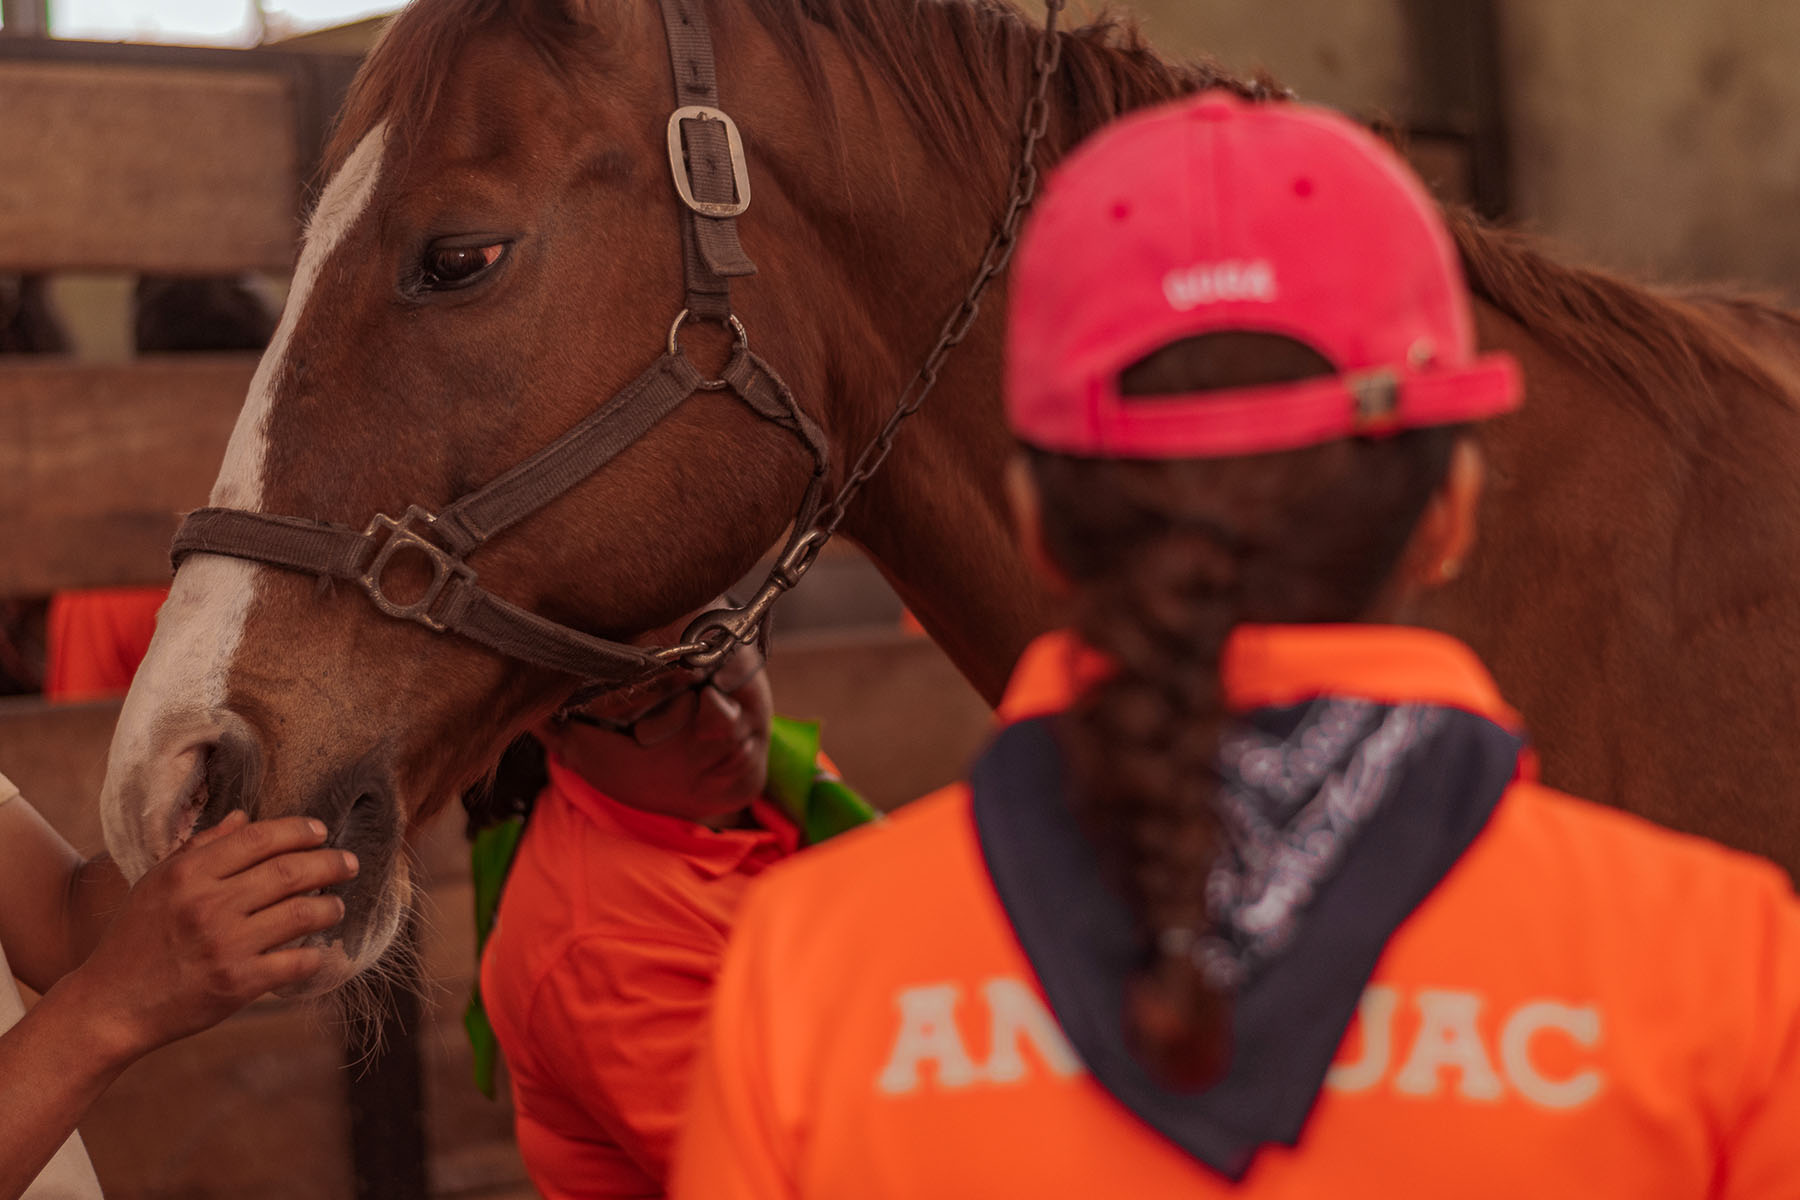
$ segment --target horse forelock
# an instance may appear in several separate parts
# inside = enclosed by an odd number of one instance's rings
[[[389,153],[403,161],[428,123],[446,86],[452,81],[456,60],[473,40],[501,29],[519,33],[550,71],[563,72],[599,26],[599,12],[617,0],[574,0],[567,4],[554,0],[414,0],[391,20],[356,76],[323,158],[325,177],[335,176],[368,133],[379,125],[387,127]]]
[[[836,36],[857,61],[894,89],[928,143],[950,160],[966,163],[971,155],[1010,158],[1023,93],[1045,33],[1009,0],[700,0],[726,21],[733,11],[747,11],[789,58],[818,104],[830,110],[832,98],[818,40],[820,33]],[[391,132],[393,153],[404,157],[451,81],[456,60],[473,40],[504,29],[523,36],[549,71],[568,72],[586,44],[608,27],[620,3],[652,0],[416,0],[394,18],[359,73],[325,157],[328,174],[337,171],[368,130],[385,120]],[[1063,66],[1057,92],[1066,121],[1051,132],[1054,144],[1069,146],[1108,121],[1135,108],[1208,88],[1226,88],[1248,98],[1264,99],[1280,91],[1269,79],[1235,77],[1209,58],[1178,64],[1144,43],[1135,19],[1106,15],[1060,34]],[[721,58],[730,54],[728,41],[720,42]]]

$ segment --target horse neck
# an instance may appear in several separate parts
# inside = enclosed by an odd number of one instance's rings
[[[1027,640],[1059,621],[1060,610],[1017,546],[1001,481],[1013,447],[1000,407],[1005,288],[1001,280],[985,296],[981,318],[954,354],[936,391],[901,433],[892,456],[851,511],[844,529],[866,548],[928,631],[990,702],[996,699]],[[858,305],[826,320],[839,322],[825,340],[838,349],[830,371],[831,425],[842,461],[848,464],[882,425],[975,276],[985,245],[1008,200],[1021,132],[1013,121],[998,123],[985,154],[947,154],[901,114],[906,104],[891,88],[875,87],[868,110],[844,113],[844,178],[858,199],[848,231],[830,250]],[[1205,86],[1225,84],[1247,94],[1257,86],[1228,79],[1209,64],[1176,67],[1137,45],[1124,26],[1103,24],[1063,38],[1063,74],[1052,90],[1051,126],[1037,160],[1046,171],[1075,141],[1116,115]],[[1042,34],[1022,25],[997,32],[996,54],[1012,55],[1008,111],[1022,113],[1035,79],[1030,66]],[[918,19],[944,25],[923,36],[966,37],[955,5],[924,5]],[[868,188],[870,180],[891,180],[889,188]]]
[[[1002,482],[1013,446],[1000,406],[1005,300],[1003,283],[996,283],[983,298],[982,315],[963,343],[950,352],[942,377],[922,408],[902,426],[890,456],[850,510],[844,530],[865,548],[930,634],[983,695],[996,703],[1023,645],[1055,620],[1047,595],[1017,546]],[[886,421],[936,341],[942,322],[972,283],[983,247],[959,238],[954,246],[920,247],[912,258],[923,270],[900,289],[870,280],[871,295],[932,296],[913,319],[884,326],[878,342],[836,365],[832,402],[847,408],[833,424],[844,474]],[[995,200],[990,197],[952,221],[922,227],[987,230]],[[996,195],[1004,195],[1003,181],[991,185]]]
[[[989,703],[997,703],[1020,652],[1033,636],[1059,623],[1059,612],[1043,581],[1020,552],[1001,484],[1012,445],[998,411],[999,344],[988,328],[985,337],[964,344],[958,366],[901,434],[893,454],[851,511],[845,530],[862,544],[927,631]]]

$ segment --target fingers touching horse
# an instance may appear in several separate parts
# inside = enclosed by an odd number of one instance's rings
[[[377,515],[441,509],[555,440],[657,357],[683,294],[681,229],[664,137],[675,94],[657,0],[420,0],[399,16],[357,82],[279,332],[251,386],[212,503],[363,528]],[[1776,779],[1800,779],[1792,729],[1800,618],[1762,565],[1798,551],[1800,499],[1780,458],[1800,462],[1793,410],[1766,394],[1792,384],[1787,320],[1748,305],[1673,302],[1549,265],[1520,247],[1465,228],[1487,336],[1527,360],[1534,402],[1492,436],[1497,485],[1486,552],[1435,618],[1477,640],[1536,726],[1554,775],[1689,824],[1771,844],[1772,821],[1795,833]],[[881,423],[964,291],[1003,204],[1040,32],[994,0],[710,0],[722,106],[742,127],[755,195],[740,232],[761,273],[733,290],[749,338],[827,433],[836,480]],[[402,836],[484,770],[511,737],[564,700],[576,681],[382,615],[359,590],[208,553],[186,558],[114,740],[103,804],[110,846],[133,875],[231,807],[320,815],[365,864],[348,902],[343,959],[318,985],[336,984],[383,953],[410,893]],[[673,620],[743,575],[791,521],[813,465],[800,443],[727,392],[698,392],[587,481],[473,555],[481,584],[531,613],[620,639]],[[1013,549],[999,489],[1008,444],[998,412],[999,291],[846,523],[957,663],[992,698],[1025,640],[1055,617]],[[1226,80],[1208,66],[1173,67],[1109,26],[1064,35],[1047,158],[1123,110]],[[703,372],[726,359],[729,335],[693,324],[681,337]],[[1753,529],[1740,551],[1722,535],[1736,522]]]

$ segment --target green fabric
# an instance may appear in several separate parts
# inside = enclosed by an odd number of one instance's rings
[[[805,845],[812,845],[879,818],[879,814],[821,761],[819,724],[775,716],[772,722],[766,794],[796,822]],[[515,855],[526,822],[516,816],[480,832],[470,845],[476,909],[477,966],[493,926],[505,878]],[[464,1024],[473,1052],[474,1074],[477,1087],[490,1099],[495,1098],[495,1076],[499,1047],[482,1003],[478,979],[464,1014]]]
[[[821,762],[819,724],[777,716],[772,721],[767,792],[799,825],[805,845],[815,845],[879,817],[876,811]]]
[[[471,870],[474,893],[477,948],[477,978],[464,1014],[464,1025],[473,1053],[473,1072],[476,1085],[488,1099],[495,1099],[495,1079],[499,1048],[481,998],[479,983],[479,963],[494,924],[505,879],[517,850],[525,825],[523,817],[513,817],[478,832],[471,843]]]

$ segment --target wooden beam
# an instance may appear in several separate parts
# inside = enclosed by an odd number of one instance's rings
[[[0,595],[35,595],[70,587],[165,582],[169,576],[167,549],[181,512],[205,503],[255,367],[254,355],[209,355],[148,359],[123,367],[84,367],[23,361],[0,365],[0,511],[7,523],[5,554],[0,555]]]
[[[1416,134],[1464,138],[1469,146],[1469,200],[1480,214],[1494,221],[1505,217],[1510,207],[1510,142],[1500,50],[1501,28],[1495,0],[1401,0],[1412,70],[1411,87],[1414,96],[1411,126]]]
[[[0,59],[0,219],[0,271],[116,270],[171,274],[229,274],[252,269],[286,270],[292,266],[300,192],[294,85],[282,73],[126,67]]]
[[[98,800],[104,779],[106,757],[121,705],[115,701],[53,706],[34,698],[0,698],[0,771],[13,781],[59,833],[79,850],[90,855],[103,849]]]
[[[19,38],[26,37],[45,37],[49,34],[48,15],[48,0],[0,0],[0,36]]]
[[[418,917],[415,911],[403,927],[399,938],[414,951],[402,955],[397,978],[387,976],[374,982],[380,1016],[372,1022],[353,1022],[347,1027],[343,1052],[353,1168],[357,1200],[427,1200],[430,1192],[426,1147],[424,1082],[420,1038],[424,1015],[421,999],[424,984],[417,974]]]

